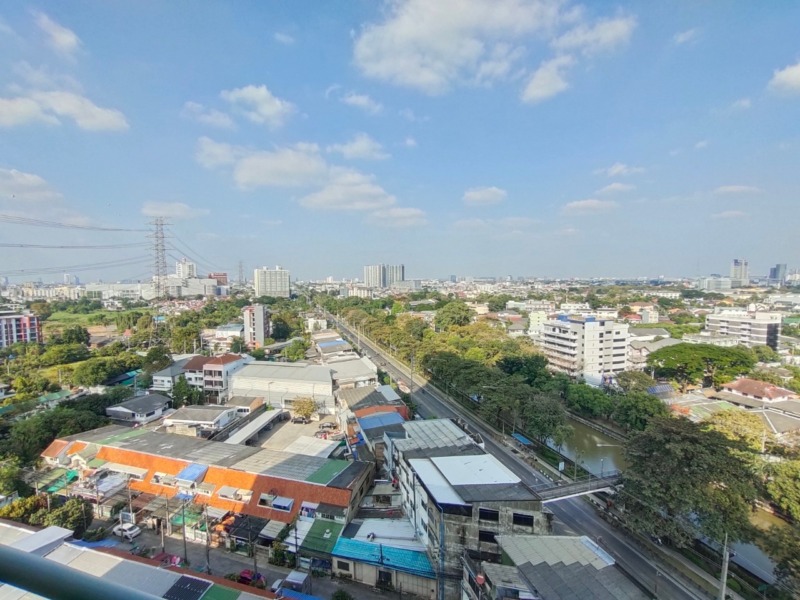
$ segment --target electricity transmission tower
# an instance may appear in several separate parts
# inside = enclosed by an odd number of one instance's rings
[[[238,282],[240,286],[243,286],[245,282],[244,277],[244,273],[243,262],[240,260],[238,264]]]
[[[147,236],[153,240],[152,250],[153,254],[153,285],[154,299],[162,298],[165,294],[165,282],[167,274],[166,257],[164,226],[167,225],[166,220],[162,217],[156,217],[150,223],[153,227],[152,233]]]

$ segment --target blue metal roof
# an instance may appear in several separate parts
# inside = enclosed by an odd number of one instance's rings
[[[189,481],[200,482],[208,469],[207,465],[192,463],[177,474],[176,479],[180,480]]]
[[[436,575],[425,552],[392,547],[374,543],[340,537],[331,554],[334,556],[370,564],[408,573],[425,578],[435,579]]]
[[[281,588],[280,591],[283,598],[287,598],[295,600],[324,600],[318,596],[314,596],[295,591],[288,588]]]
[[[319,348],[324,348],[341,344],[345,343],[343,339],[339,338],[335,340],[322,342],[318,343]]]
[[[528,446],[532,445],[532,443],[529,439],[522,435],[518,433],[513,433],[512,437],[522,444],[526,446]]]
[[[382,427],[405,422],[403,416],[396,412],[392,412],[378,413],[365,416],[357,419],[362,430],[367,430],[379,427]]]
[[[659,384],[647,388],[647,393],[654,395],[666,394],[670,394],[674,393],[674,389],[671,385],[667,384]]]

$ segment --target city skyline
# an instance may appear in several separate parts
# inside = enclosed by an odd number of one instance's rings
[[[424,0],[385,3],[329,5],[205,5],[189,17],[179,5],[37,5],[18,3],[0,10],[0,214],[84,226],[147,230],[150,218],[167,217],[174,250],[167,257],[169,264],[185,256],[198,264],[198,273],[225,272],[234,280],[241,260],[248,274],[261,264],[282,264],[298,279],[357,278],[367,263],[406,264],[411,278],[442,278],[450,274],[574,277],[696,276],[727,272],[733,256],[748,259],[751,274],[765,274],[777,263],[796,268],[800,247],[793,230],[798,217],[800,122],[800,5],[702,6],[683,1],[656,6],[474,0],[462,2],[444,19]],[[9,244],[142,244],[101,251],[3,247],[0,270],[32,272],[9,277],[14,282],[40,279],[37,269],[130,261],[116,266],[75,271],[82,281],[149,278],[152,262],[145,231],[120,232],[32,227],[3,221],[3,241]],[[59,273],[40,278],[58,282]]]

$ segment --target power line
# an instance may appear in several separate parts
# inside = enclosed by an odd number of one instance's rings
[[[49,267],[3,271],[3,275],[37,275],[81,271],[141,264],[148,260],[148,256],[144,256],[105,262],[54,267]]]
[[[144,247],[148,245],[144,243],[117,244],[95,245],[55,245],[33,244],[0,243],[0,247],[17,248],[59,249],[78,249],[82,250],[93,249],[118,249]]]
[[[64,229],[74,229],[98,231],[119,232],[146,232],[146,229],[117,228],[83,225],[59,222],[4,214],[0,214],[0,222],[23,225]]]
[[[182,252],[189,251],[191,255],[193,255],[201,260],[206,266],[210,266],[216,269],[223,269],[206,258],[196,251],[185,242],[179,238],[173,233],[172,237],[174,241],[178,242],[185,250],[181,250],[180,248],[175,248],[177,251]]]

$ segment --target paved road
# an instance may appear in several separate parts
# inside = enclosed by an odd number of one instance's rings
[[[658,598],[668,600],[690,600],[704,597],[685,587],[683,581],[678,580],[662,568],[650,557],[645,555],[628,536],[605,521],[580,497],[547,504],[558,521],[554,526],[557,532],[584,535],[596,540],[645,588]],[[422,417],[461,418],[484,437],[486,451],[495,456],[527,484],[532,486],[547,481],[543,476],[532,469],[504,445],[495,441],[492,433],[471,415],[428,385],[423,389],[414,384],[414,399]],[[407,383],[410,379],[407,367],[387,356],[384,351],[360,336],[361,344],[381,363],[381,367],[394,378],[402,378]],[[352,340],[356,339],[355,333],[339,320],[338,327]]]

